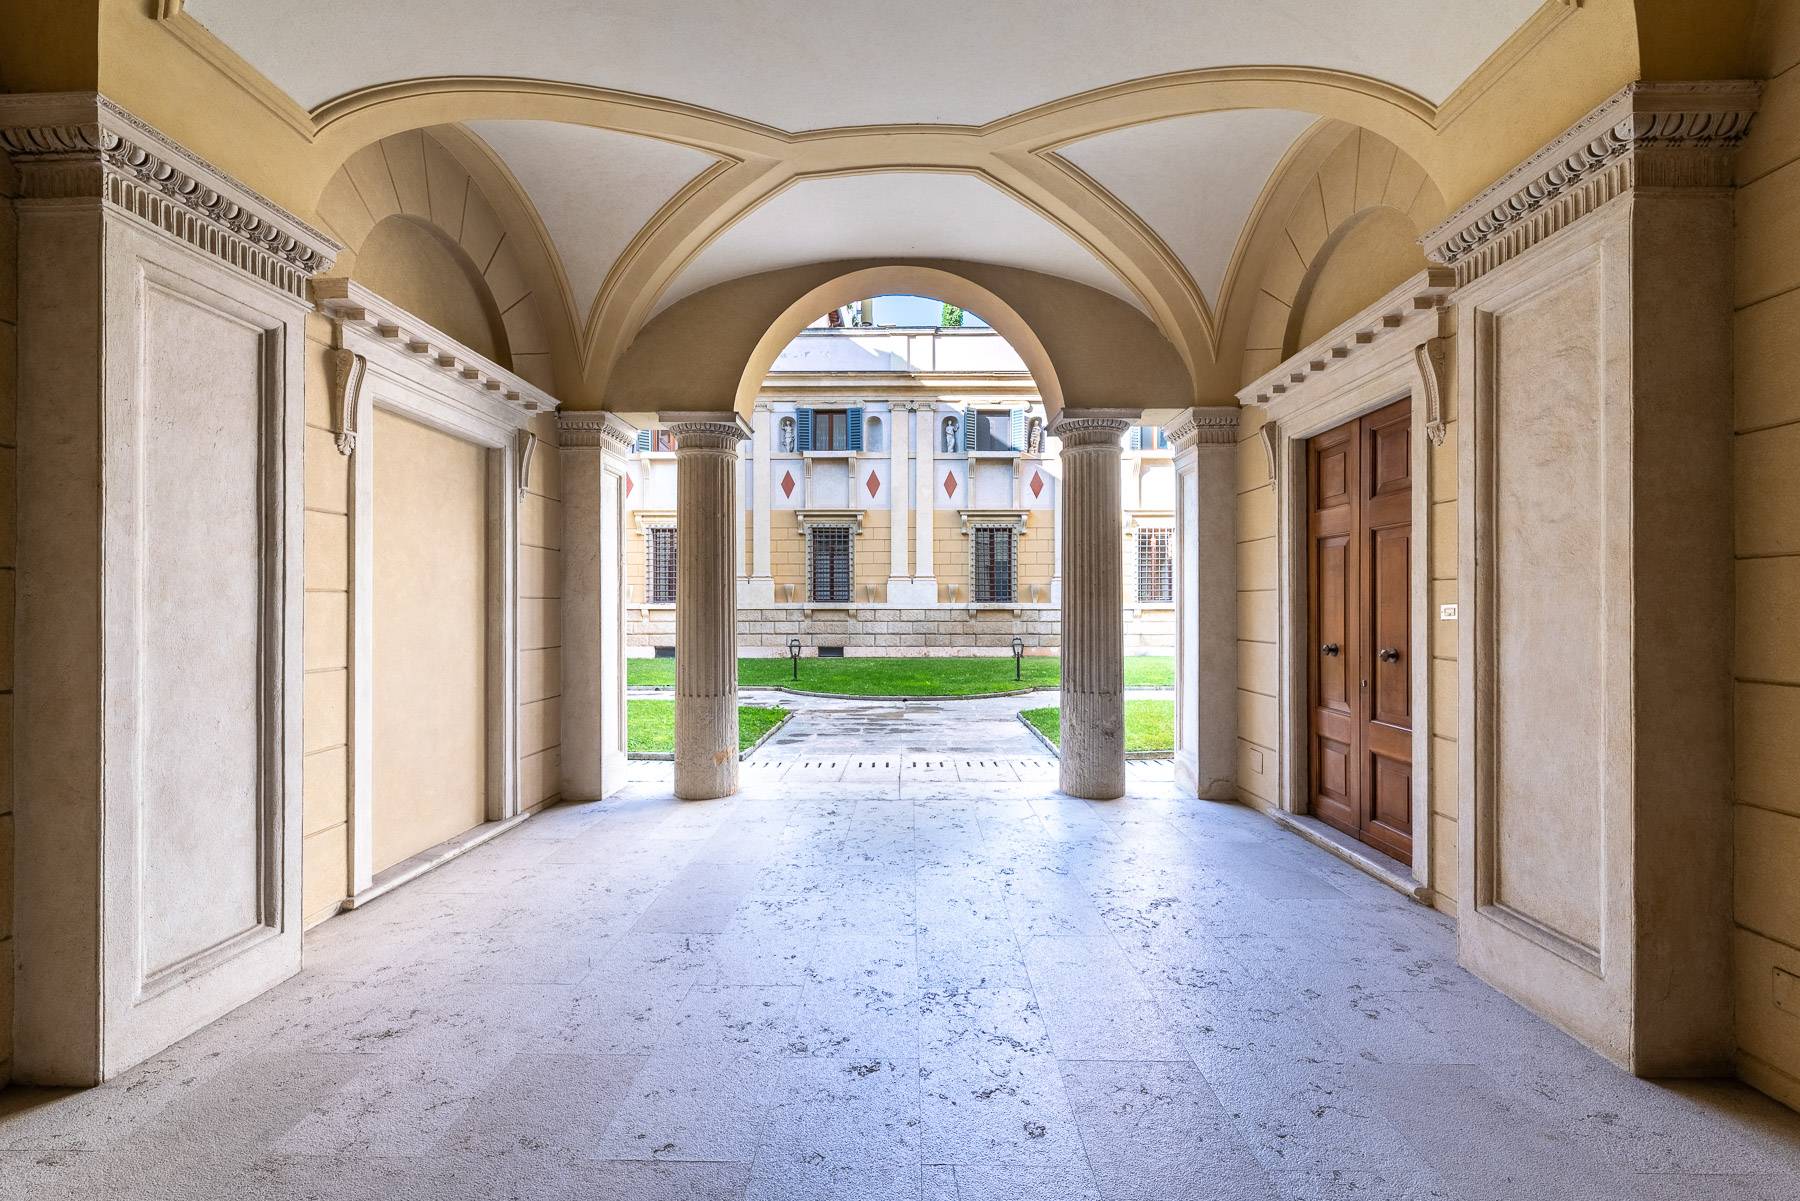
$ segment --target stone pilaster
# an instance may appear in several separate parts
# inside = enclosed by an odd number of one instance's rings
[[[626,747],[623,579],[624,573],[623,484],[635,431],[617,416],[591,412],[559,412],[564,532],[563,546],[561,794],[565,800],[595,800],[616,791],[626,781]]]
[[[1208,800],[1235,799],[1237,648],[1236,611],[1236,437],[1239,413],[1235,407],[1188,409],[1164,428],[1176,452],[1176,547],[1174,556],[1176,628],[1175,768],[1177,785],[1184,793]]]
[[[931,402],[919,404],[915,414],[914,434],[916,447],[915,466],[916,475],[914,532],[915,542],[912,569],[915,591],[922,603],[936,603],[938,597],[934,564],[935,511],[937,490],[936,457],[938,444],[937,409]]]
[[[750,488],[753,501],[751,571],[745,583],[743,602],[748,605],[774,604],[774,583],[772,577],[771,475],[770,470],[774,425],[771,412],[766,405],[759,405],[754,414]]]
[[[738,778],[736,575],[741,517],[736,495],[737,444],[749,432],[741,421],[720,413],[675,413],[660,415],[675,437],[677,461],[677,567],[675,793],[681,799],[700,800],[727,796],[736,791]]]
[[[1063,548],[1061,738],[1060,781],[1063,792],[1087,799],[1106,800],[1121,797],[1125,790],[1123,669],[1121,439],[1135,415],[1119,410],[1066,410],[1051,427],[1062,443],[1062,508],[1059,535]]]

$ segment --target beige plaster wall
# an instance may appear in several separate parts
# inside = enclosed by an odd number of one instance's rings
[[[12,767],[13,645],[15,580],[16,383],[17,375],[17,226],[11,200],[16,193],[16,180],[11,165],[0,157],[0,1086],[9,1079],[12,1056],[13,894],[13,786]]]
[[[332,915],[346,894],[348,885],[349,709],[350,459],[338,453],[331,428],[329,351],[331,332],[328,321],[315,315],[307,323],[305,464],[302,768],[303,797],[302,910],[309,925]]]
[[[400,213],[382,219],[370,232],[356,258],[355,279],[498,364],[511,367],[509,343],[500,313],[477,268],[466,252],[433,225]]]
[[[374,417],[373,869],[376,873],[481,823],[486,815],[487,450],[479,446],[379,410]]]
[[[1762,108],[1738,160],[1735,406],[1736,655],[1735,660],[1735,887],[1736,1029],[1741,1069],[1753,1083],[1800,1108],[1800,869],[1800,652],[1792,620],[1800,607],[1800,396],[1794,382],[1793,347],[1800,338],[1800,5],[1763,4],[1758,73],[1770,77]]]
[[[1375,296],[1382,295],[1428,266],[1411,216],[1397,208],[1383,206],[1367,209],[1335,231],[1310,268],[1293,303],[1286,349],[1290,353],[1322,336],[1360,311]],[[1371,168],[1379,172],[1379,161]]]

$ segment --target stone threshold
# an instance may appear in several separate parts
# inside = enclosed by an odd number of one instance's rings
[[[509,831],[559,801],[561,797],[552,797],[509,818],[486,822],[397,863],[374,876],[369,887],[342,902],[340,912],[359,908],[473,850]]]
[[[1430,905],[1434,894],[1431,888],[1415,880],[1406,869],[1395,861],[1314,817],[1271,810],[1266,812],[1277,825],[1292,832],[1421,904]]]

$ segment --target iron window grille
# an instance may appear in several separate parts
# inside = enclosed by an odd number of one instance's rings
[[[821,526],[812,526],[808,532],[808,556],[809,602],[820,604],[847,604],[852,600],[853,577],[852,546],[853,530],[848,526]]]
[[[1137,559],[1137,594],[1140,604],[1173,604],[1173,579],[1171,549],[1172,530],[1165,528],[1140,528],[1136,533]]]
[[[677,584],[677,531],[674,526],[651,527],[646,531],[647,559],[646,588],[648,604],[672,604],[676,602]]]
[[[971,597],[976,604],[1013,604],[1016,599],[1016,529],[1010,526],[977,526],[972,531],[972,564]]]

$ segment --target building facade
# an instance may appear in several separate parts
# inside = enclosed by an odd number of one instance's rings
[[[1044,405],[1020,356],[992,329],[831,327],[821,324],[804,332],[778,357],[755,402],[751,436],[741,443],[738,494],[743,525],[738,580],[738,643],[744,656],[783,657],[797,638],[804,654],[968,656],[1010,653],[1015,636],[1029,655],[1057,653],[1063,565],[1057,535],[1061,504],[1060,443],[1046,432]],[[1174,466],[1168,440],[1156,424],[1138,423],[1125,434],[1121,481],[1126,649],[1131,655],[1174,653]],[[669,431],[655,426],[639,432],[628,485],[626,594],[629,654],[639,657],[674,654],[677,547],[675,443]]]

